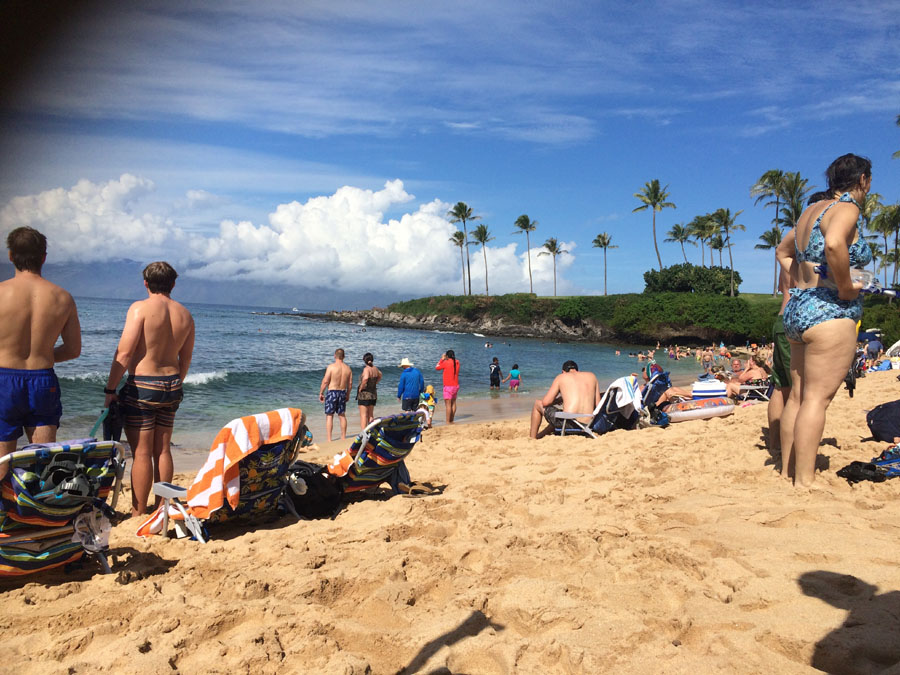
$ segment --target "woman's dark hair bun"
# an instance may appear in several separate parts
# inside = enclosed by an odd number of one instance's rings
[[[829,191],[833,194],[839,192],[846,192],[856,187],[863,176],[871,177],[872,162],[867,158],[848,153],[834,160],[825,173]]]

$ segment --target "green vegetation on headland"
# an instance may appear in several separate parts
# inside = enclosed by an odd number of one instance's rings
[[[645,293],[600,296],[540,297],[530,294],[512,294],[492,297],[478,296],[441,296],[421,298],[394,303],[386,309],[362,313],[371,324],[402,325],[428,329],[443,328],[497,335],[530,335],[597,342],[686,344],[724,341],[732,345],[770,339],[773,323],[780,307],[781,298],[765,294],[744,294],[738,297],[680,292]],[[890,305],[884,297],[866,296],[862,328],[882,328],[886,346],[900,338],[900,305],[896,302]]]
[[[539,297],[529,294],[512,294],[492,297],[476,296],[437,296],[394,303],[387,308],[387,313],[409,317],[430,327],[441,319],[464,323],[469,329],[498,334],[529,334],[594,341],[651,342],[704,342],[721,340],[732,343],[755,341],[770,335],[773,322],[780,306],[780,299],[769,296],[749,299],[719,295],[667,292],[601,296]]]

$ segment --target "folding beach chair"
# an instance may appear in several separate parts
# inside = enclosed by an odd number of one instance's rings
[[[374,419],[355,439],[348,450],[334,457],[334,461],[326,467],[329,473],[340,478],[346,493],[377,487],[386,481],[397,495],[404,491],[404,486],[412,486],[404,461],[419,440],[426,422],[425,412],[419,411],[398,414]]]
[[[106,574],[110,572],[105,553],[108,549],[108,537],[125,467],[123,446],[119,442],[82,439],[45,444],[33,444],[0,458],[0,466],[8,464],[9,470],[0,487],[0,576],[15,576],[28,574],[68,564],[82,558],[85,552],[95,556]],[[111,506],[105,502],[112,492]]]
[[[774,385],[771,380],[754,380],[740,386],[740,391],[738,399],[741,401],[748,401],[752,400],[763,401],[769,401]]]
[[[609,385],[592,414],[589,423],[581,421],[587,416],[579,413],[556,413],[555,418],[560,424],[553,432],[559,435],[585,435],[595,439],[597,435],[616,429],[633,429],[636,425],[643,407],[640,390],[636,378],[631,375],[617,379]]]
[[[204,544],[207,538],[204,527],[240,518],[255,520],[278,514],[281,510],[296,514],[290,501],[285,498],[286,476],[299,448],[312,441],[302,411],[294,408],[284,408],[264,413],[234,419],[217,434],[206,460],[189,489],[163,482],[153,485],[153,493],[162,499],[162,504],[138,529],[139,536],[163,533],[168,534],[169,521],[173,520],[180,535],[190,534]]]

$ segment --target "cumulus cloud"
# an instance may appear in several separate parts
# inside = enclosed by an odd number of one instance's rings
[[[437,199],[413,207],[414,196],[407,192],[401,180],[388,181],[380,191],[344,186],[332,194],[278,205],[268,216],[268,223],[223,220],[214,234],[187,233],[163,216],[139,212],[140,198],[153,190],[153,182],[127,174],[101,185],[84,180],[68,190],[60,188],[13,199],[0,209],[0,224],[5,232],[20,225],[31,225],[49,236],[51,262],[165,258],[184,266],[186,275],[209,280],[238,280],[345,291],[388,292],[412,295],[457,294],[463,289],[460,250],[449,240],[459,226],[448,221],[449,204]],[[490,294],[528,291],[528,254],[514,243],[486,247]],[[535,292],[549,295],[553,290],[553,259],[538,255],[542,248],[536,245],[530,253]],[[470,245],[473,293],[484,293],[484,253],[479,245]],[[558,292],[572,290],[562,275],[575,258],[564,254],[556,259]],[[215,196],[200,190],[188,190],[185,196],[199,205],[216,200]],[[562,247],[572,253],[576,243],[563,241]],[[408,211],[393,217],[385,216],[404,210]]]
[[[172,245],[182,235],[172,222],[159,215],[138,213],[140,198],[153,190],[153,183],[146,179],[124,173],[120,178],[99,184],[83,179],[70,189],[56,188],[33,195],[15,197],[0,209],[0,229],[6,232],[20,226],[31,226],[48,236],[48,261],[53,262],[92,262],[118,258],[143,258],[174,249]]]
[[[441,293],[458,294],[462,288],[462,267],[459,249],[449,240],[458,227],[445,217],[451,205],[436,199],[398,217],[385,219],[385,211],[414,200],[400,180],[388,181],[382,190],[375,191],[346,186],[337,190],[333,195],[314,197],[304,203],[294,202],[277,206],[266,225],[228,221],[222,223],[217,237],[194,237],[191,244],[194,262],[204,261],[188,274],[211,279],[243,279],[261,282],[323,287],[345,291],[377,290],[422,295]],[[487,249],[489,284],[491,293],[520,292],[529,290],[526,253],[516,254],[516,243]],[[538,249],[532,250],[532,266],[536,292],[552,293],[553,258],[537,255]],[[473,293],[484,291],[484,256],[479,246],[470,246]],[[573,262],[570,254],[557,259],[558,275]],[[576,244],[568,242],[564,247],[572,251]],[[559,289],[566,283],[558,277]]]

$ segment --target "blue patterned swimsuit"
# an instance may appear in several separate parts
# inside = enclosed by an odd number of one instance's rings
[[[848,318],[855,322],[860,321],[862,314],[862,297],[852,301],[844,301],[839,299],[837,290],[823,287],[801,289],[790,288],[790,298],[785,308],[783,317],[786,337],[799,343],[805,331],[814,326],[832,319]],[[807,245],[803,251],[796,249],[796,261],[825,264],[825,239],[820,227],[823,216],[835,204],[831,204],[823,210],[811,229]],[[850,267],[862,268],[872,260],[872,253],[868,244],[861,237],[848,248]],[[859,206],[848,193],[843,193],[837,201],[853,203]]]

